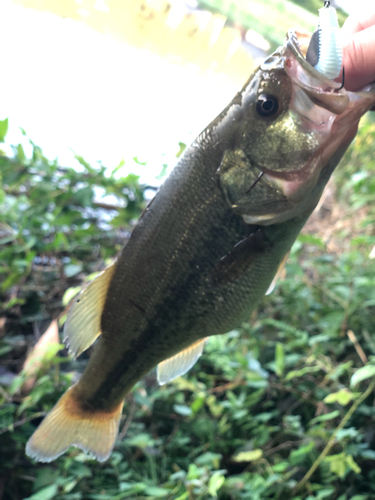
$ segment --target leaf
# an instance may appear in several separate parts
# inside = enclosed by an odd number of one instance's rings
[[[198,465],[203,466],[205,465],[211,468],[218,469],[220,464],[220,461],[223,457],[223,455],[218,453],[208,452],[206,452],[201,455],[195,459],[195,463]]]
[[[375,450],[366,449],[368,450],[364,450],[360,452],[361,457],[367,460],[371,460],[375,461]]]
[[[263,453],[264,452],[260,449],[256,449],[254,450],[241,452],[236,455],[232,457],[233,461],[238,462],[249,462],[257,460],[262,457]]]
[[[146,166],[147,164],[147,162],[142,162],[137,158],[139,157],[133,157],[133,161],[134,160],[136,164],[143,166]]]
[[[80,264],[68,264],[64,266],[64,273],[67,278],[74,276],[82,271],[82,265]]]
[[[176,157],[179,158],[182,154],[186,148],[187,147],[185,143],[181,142],[179,142],[179,150],[176,154]]]
[[[8,118],[7,118],[3,120],[0,120],[0,142],[4,142],[6,135],[7,134],[9,125]]]
[[[360,433],[361,432],[353,427],[349,427],[351,428],[346,428],[338,430],[336,434],[336,440],[339,441],[346,439],[354,440]]]
[[[293,370],[288,373],[285,378],[286,382],[294,378],[298,378],[301,377],[306,374],[317,372],[321,370],[321,368],[317,366],[307,366],[299,370]]]
[[[361,469],[358,465],[354,460],[352,456],[353,455],[347,455],[346,458],[346,462],[349,467],[357,474],[359,474],[361,473]]]
[[[205,396],[204,395],[200,395],[192,402],[191,407],[192,412],[195,414],[201,409],[204,404],[205,400]]]
[[[325,403],[330,404],[337,402],[341,405],[345,406],[351,401],[357,397],[357,394],[355,394],[351,392],[347,389],[343,389],[335,393],[332,393],[325,397],[324,400]]]
[[[145,433],[140,433],[128,439],[126,439],[126,444],[131,446],[135,446],[141,448],[141,449],[145,449],[149,447],[151,448],[155,445],[155,441],[154,440],[149,434]]]
[[[282,472],[283,472],[288,469],[289,465],[289,463],[287,462],[280,462],[272,466],[272,470],[277,473]]]
[[[92,203],[94,194],[92,189],[90,186],[86,186],[75,193],[75,199],[81,206],[86,207],[91,205]]]
[[[56,320],[53,320],[50,324],[48,328],[40,338],[27,358],[23,366],[23,374],[26,379],[22,387],[22,392],[29,393],[34,385],[39,371],[51,358],[55,356],[62,347],[59,343],[58,325]]]
[[[18,144],[16,148],[16,156],[18,160],[22,163],[25,162],[26,158],[26,155],[23,148],[21,144]]]
[[[275,354],[275,368],[276,374],[280,377],[282,376],[285,368],[285,355],[284,348],[283,344],[282,344],[278,342],[276,345]]]
[[[330,470],[341,478],[345,477],[347,466],[357,474],[361,473],[361,469],[358,465],[353,459],[352,455],[348,455],[343,452],[342,453],[334,455],[329,456],[324,459],[324,461],[330,463]]]
[[[163,164],[162,169],[159,175],[157,176],[156,177],[157,180],[161,180],[162,178],[166,176],[168,166],[167,164]]]
[[[191,408],[185,405],[174,404],[173,407],[174,411],[179,414],[185,416],[189,416],[193,413]]]
[[[143,492],[145,495],[157,497],[162,497],[166,498],[171,492],[171,491],[165,488],[161,488],[156,486],[148,486]]]
[[[340,416],[340,411],[338,410],[331,412],[317,417],[312,419],[309,423],[309,425],[313,425],[317,423],[324,422],[330,420],[331,420]]]
[[[38,492],[27,498],[24,500],[49,500],[54,499],[58,490],[58,485],[56,484],[52,484],[42,489]]]
[[[332,499],[335,489],[333,488],[326,488],[318,491],[317,496],[312,498],[318,500],[322,500],[328,498],[328,499]]]
[[[375,365],[366,365],[355,372],[351,378],[350,387],[354,388],[362,381],[372,377],[375,376]]]
[[[309,442],[304,446],[292,451],[290,455],[289,460],[292,465],[300,464],[303,457],[307,455],[315,448],[315,444],[313,440]]]
[[[208,491],[211,496],[215,498],[217,497],[217,493],[219,490],[223,485],[225,481],[225,478],[222,472],[215,472],[211,477],[208,484]]]

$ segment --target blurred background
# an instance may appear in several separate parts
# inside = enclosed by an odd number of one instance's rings
[[[190,142],[221,110],[242,86],[259,60],[283,43],[287,29],[293,25],[312,32],[317,24],[317,12],[323,3],[319,0],[304,1],[274,0],[199,0],[67,0],[63,1],[37,0],[3,0],[0,5],[0,43],[3,48],[1,60],[4,71],[0,99],[0,118],[10,117],[9,141],[19,140],[19,127],[23,127],[37,144],[43,144],[44,151],[51,158],[58,156],[62,164],[74,164],[71,149],[91,162],[100,160],[108,166],[117,164],[124,157],[128,168],[143,173],[139,166],[135,167],[131,159],[141,154],[148,162],[144,175],[158,174],[163,163],[170,163],[179,141]],[[340,12],[340,22],[344,20],[345,14]]]
[[[51,464],[37,464],[25,456],[24,445],[45,414],[85,368],[90,351],[74,361],[61,344],[62,328],[71,300],[83,286],[114,259],[128,239],[139,216],[187,145],[230,101],[262,59],[283,42],[288,27],[314,31],[321,0],[1,0],[0,7],[1,84],[0,95],[0,499],[19,500],[100,500],[130,498],[186,500],[340,499],[369,500],[375,497],[375,409],[371,381],[375,373],[375,123],[370,113],[362,122],[360,131],[325,192],[318,207],[292,249],[291,256],[274,292],[263,300],[257,311],[237,330],[210,340],[201,359],[187,375],[159,388],[153,372],[138,384],[127,398],[116,448],[108,462],[100,465],[75,448]],[[330,2],[337,7],[341,26],[350,9],[368,11],[374,0]],[[330,452],[324,459],[319,455],[329,442]]]

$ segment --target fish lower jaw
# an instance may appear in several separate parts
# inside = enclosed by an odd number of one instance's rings
[[[267,183],[272,185],[285,196],[287,204],[285,202],[279,204],[275,203],[271,211],[266,210],[268,208],[265,204],[263,213],[246,214],[242,214],[243,221],[248,224],[267,225],[284,222],[290,219],[300,215],[311,205],[311,194],[316,184],[320,170],[316,168],[309,178],[302,176],[289,180],[266,173],[264,175],[264,179]]]
[[[306,179],[296,178],[289,180],[284,178],[278,177],[268,173],[265,173],[264,176],[266,181],[270,184],[275,186],[278,190],[282,192],[285,197],[292,203],[295,204],[301,202],[306,191],[305,187],[306,183]],[[304,188],[302,194],[302,188]]]

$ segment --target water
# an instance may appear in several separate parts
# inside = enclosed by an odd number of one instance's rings
[[[59,157],[61,165],[74,165],[72,149],[90,162],[101,161],[110,168],[116,167],[123,157],[126,164],[121,173],[132,171],[141,174],[143,181],[154,183],[164,164],[173,165],[179,141],[189,143],[222,109],[232,98],[246,79],[253,65],[247,55],[245,60],[240,49],[233,50],[233,44],[239,35],[231,31],[220,32],[213,46],[208,43],[217,23],[210,14],[205,26],[202,21],[198,41],[193,36],[190,57],[188,40],[179,47],[167,37],[176,29],[173,25],[164,30],[168,36],[164,39],[160,30],[152,32],[154,37],[129,35],[138,46],[132,46],[122,38],[105,35],[80,22],[25,8],[8,1],[3,1],[0,6],[0,44],[7,49],[2,51],[1,62],[6,74],[0,95],[0,119],[9,116],[11,124],[9,139],[14,143],[21,137],[17,127],[22,126],[34,142],[41,146],[48,157]],[[133,161],[133,156],[149,163],[144,168]],[[93,23],[99,26],[98,18],[109,14],[99,10]],[[186,37],[189,32],[183,16],[181,23]]]

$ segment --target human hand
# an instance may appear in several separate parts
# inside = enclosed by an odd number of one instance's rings
[[[342,31],[344,42],[344,59],[343,64],[345,68],[345,88],[352,91],[357,90],[371,82],[375,82],[375,11],[366,14],[354,15],[350,15],[343,26]]]

